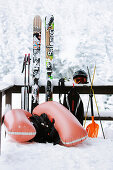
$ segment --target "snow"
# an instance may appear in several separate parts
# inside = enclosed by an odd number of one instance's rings
[[[101,128],[100,126],[99,134],[98,138],[88,138],[82,143],[73,147],[65,147],[60,145],[46,144],[35,143],[23,144],[16,143],[12,141],[11,140],[8,136],[4,137],[4,127],[2,127],[2,154],[0,158],[0,169],[3,170],[9,170],[7,169],[14,170],[20,170],[24,169],[29,170],[34,169],[45,170],[60,170],[58,169],[65,170],[76,170],[74,169],[81,170],[85,170],[83,169],[91,170],[95,170],[95,169],[99,170],[103,169],[104,170],[112,170],[113,164],[113,126],[112,122],[108,121],[109,122],[103,122],[103,123],[106,139],[103,139],[102,132],[101,133]],[[87,125],[91,122],[87,121]],[[99,124],[98,120],[96,122]]]
[[[113,17],[113,4],[112,0],[98,0],[94,1],[90,0],[80,0],[79,2],[76,0],[53,0],[55,1],[49,0],[50,1],[42,0],[34,0],[33,2],[30,0],[15,0],[12,2],[9,0],[5,0],[0,2],[0,47],[0,74],[1,79],[5,75],[10,73],[14,74],[15,72],[20,74],[22,68],[22,64],[25,53],[30,53],[32,58],[32,29],[33,17],[36,15],[40,15],[42,19],[42,46],[41,71],[44,77],[45,66],[44,61],[45,52],[44,27],[44,17],[47,15],[53,14],[55,18],[55,33],[54,56],[55,60],[54,65],[54,78],[64,77],[71,78],[75,70],[81,68],[87,71],[87,65],[90,69],[92,75],[95,62],[97,67],[96,73],[97,75],[95,79],[96,82],[105,82],[103,83],[113,82],[112,79],[113,72],[112,68],[113,58],[113,50],[112,46],[113,42],[113,29],[112,31],[113,23],[112,19]]]
[[[21,74],[23,60],[25,53],[30,53],[32,59],[32,22],[35,15],[40,15],[42,19],[42,39],[41,76],[44,79],[40,80],[40,84],[45,84],[45,58],[44,21],[44,17],[47,15],[53,14],[55,18],[55,33],[54,56],[54,78],[66,77],[72,80],[72,76],[75,70],[83,68],[87,73],[87,66],[88,66],[92,76],[94,67],[96,63],[96,72],[94,80],[94,84],[104,85],[105,84],[113,84],[113,71],[112,67],[113,59],[113,0],[98,0],[94,1],[90,0],[53,0],[23,0],[12,0],[14,1],[6,0],[0,2],[0,82],[0,90],[9,86],[18,85],[23,84],[24,79],[24,75]],[[99,137],[96,139],[91,139],[89,138],[82,143],[74,147],[69,148],[58,145],[33,143],[29,144],[21,144],[12,142],[8,136],[4,137],[4,129],[2,126],[2,154],[0,157],[0,170],[22,170],[24,169],[29,170],[34,169],[43,170],[47,169],[48,170],[92,170],[113,170],[113,122],[107,121],[102,121],[106,138],[105,140],[103,138],[100,126]],[[100,115],[103,116],[113,115],[112,111],[113,109],[113,95],[96,95],[97,102],[99,107]],[[19,99],[21,98],[19,94],[18,97],[13,96],[13,108],[20,108]],[[88,99],[88,95],[81,95],[86,110]],[[41,99],[41,103],[45,100],[44,95]],[[94,107],[95,115],[97,115],[95,105]],[[53,99],[58,101],[58,96]]]

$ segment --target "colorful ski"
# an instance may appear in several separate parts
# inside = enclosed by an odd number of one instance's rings
[[[33,22],[33,79],[32,92],[32,96],[31,111],[32,114],[32,110],[39,104],[39,86],[40,70],[40,55],[41,39],[41,30],[42,22],[40,16],[35,16]]]
[[[54,16],[49,17],[51,18],[45,17],[45,36],[46,52],[46,66],[47,78],[46,93],[46,101],[52,101],[53,99],[53,86],[52,82],[53,78],[52,74],[53,72],[53,53],[54,37]]]

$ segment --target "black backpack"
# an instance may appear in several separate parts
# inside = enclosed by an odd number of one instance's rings
[[[79,122],[83,125],[84,115],[84,108],[82,100],[78,92],[77,92],[75,87],[72,87],[68,93],[66,94],[64,94],[64,98],[62,103],[61,102],[61,95],[63,94],[60,94],[61,90],[61,88],[64,88],[65,89],[64,83],[64,79],[60,79],[59,82],[60,82],[59,85],[59,102],[64,105],[68,110],[70,110],[71,113],[77,118]]]
[[[82,100],[79,94],[73,86],[70,91],[69,91],[67,95],[65,94],[64,93],[64,98],[63,105],[69,110],[70,110],[71,113],[77,118],[79,122],[83,125],[84,115],[84,108]]]
[[[44,113],[39,116],[37,115],[32,115],[30,118],[30,120],[35,128],[36,130],[36,135],[31,141],[30,139],[31,143],[33,141],[41,143],[47,143],[45,142],[53,143],[54,145],[59,143],[60,142],[60,138],[58,133],[54,126],[55,121],[54,118],[52,122],[51,122],[48,117],[47,114]]]

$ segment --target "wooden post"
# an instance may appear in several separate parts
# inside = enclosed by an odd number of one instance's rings
[[[2,118],[2,92],[0,92],[0,156],[1,154],[1,130]]]
[[[5,104],[10,104],[12,109],[12,92],[9,88],[9,90],[7,90],[5,94],[6,94],[6,99]]]

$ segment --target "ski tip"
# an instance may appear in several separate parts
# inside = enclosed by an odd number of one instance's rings
[[[41,32],[42,22],[41,17],[38,15],[37,14],[34,18],[33,23],[33,31],[34,33]]]
[[[37,16],[34,16],[34,20],[41,20],[41,17],[39,15],[35,15]]]

